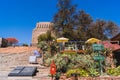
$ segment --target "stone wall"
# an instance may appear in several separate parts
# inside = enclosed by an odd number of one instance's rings
[[[52,28],[53,24],[54,23],[48,22],[39,22],[35,25],[37,26],[33,29],[32,36],[32,40],[31,44],[34,45],[36,45],[38,42],[38,36],[42,34],[44,34],[49,30]]]

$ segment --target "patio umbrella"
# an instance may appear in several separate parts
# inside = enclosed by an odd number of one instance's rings
[[[58,42],[68,42],[69,39],[68,38],[60,37],[62,38],[58,38],[57,41]]]
[[[86,43],[91,44],[96,43],[100,41],[102,41],[96,38],[91,38],[89,39],[84,43]]]
[[[64,50],[64,46],[66,45],[64,45],[66,41],[67,43],[69,39],[68,38],[60,37],[62,38],[58,38],[57,41],[59,44],[60,42],[59,46],[60,44],[60,51],[63,50]],[[61,44],[61,43],[62,43],[63,44]]]

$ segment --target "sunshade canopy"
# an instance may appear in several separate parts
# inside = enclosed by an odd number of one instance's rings
[[[100,41],[102,41],[96,38],[91,38],[89,39],[84,43],[86,43],[91,44],[96,43]]]
[[[68,38],[60,37],[62,38],[58,38],[57,41],[58,42],[68,42],[69,39]]]

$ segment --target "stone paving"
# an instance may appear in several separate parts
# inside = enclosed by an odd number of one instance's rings
[[[31,54],[32,56],[32,54],[29,50],[29,52],[16,53],[4,54],[0,54],[0,80],[50,80],[52,79],[48,76],[49,74],[49,68],[47,67],[43,67],[45,66],[40,65],[41,61],[41,58],[37,58],[37,60],[38,64],[29,64],[28,59]],[[36,66],[38,71],[35,76],[31,77],[8,77],[8,73],[16,67],[18,66]]]

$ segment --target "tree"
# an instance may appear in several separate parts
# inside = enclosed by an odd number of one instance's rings
[[[47,31],[47,33],[46,34],[42,34],[38,36],[38,43],[42,41],[44,41],[48,42],[53,40],[55,38],[51,35],[51,31]]]
[[[46,41],[46,34],[42,34],[38,36],[38,43],[42,41]]]
[[[68,40],[72,40],[85,41],[89,38],[94,37],[99,39],[104,40],[108,39],[112,37],[119,32],[119,27],[114,22],[110,21],[100,20],[100,19],[93,21],[92,17],[87,13],[83,10],[79,11],[76,11],[76,5],[72,5],[72,0],[58,0],[58,4],[57,5],[58,11],[53,18],[53,23],[55,24],[53,28],[53,29],[56,33],[57,37],[66,37],[70,39]]]
[[[119,26],[113,22],[112,21],[108,21],[105,28],[104,33],[107,37],[108,35],[108,38],[111,38],[117,34],[118,34],[118,33],[120,30]]]
[[[76,31],[78,35],[78,39],[77,37],[78,40],[84,40],[82,41],[87,40],[88,36],[88,32],[89,26],[93,21],[91,16],[89,14],[85,13],[86,12],[82,10],[80,11],[75,15],[74,14],[74,19],[76,26]]]
[[[45,50],[43,49],[47,49],[50,53],[51,55],[55,53],[56,49],[55,45],[53,41],[54,37],[51,35],[51,31],[47,31],[47,33],[45,34],[41,34],[38,38],[38,47],[40,47],[44,52]]]
[[[46,41],[52,41],[54,38],[51,33],[51,31],[47,31],[46,36]]]
[[[100,19],[96,20],[96,22],[93,22],[90,26],[88,30],[88,34],[86,34],[90,37],[88,38],[93,37],[103,40],[108,40],[108,39],[113,37],[114,36],[119,32],[119,28],[114,22],[110,21],[106,22],[108,21],[101,20]]]
[[[88,38],[94,37],[100,39],[105,40],[103,39],[107,39],[107,37],[108,36],[104,35],[104,31],[106,23],[106,21],[102,20],[96,20],[96,22],[93,22],[93,23],[89,25],[88,32],[87,36],[88,34],[89,37]]]
[[[98,19],[95,21],[93,21],[92,17],[88,14],[84,12],[86,11],[81,10],[83,11],[79,11],[74,17],[75,26],[74,24],[75,28],[76,26],[76,33],[78,34],[77,39],[80,40],[85,41],[90,38],[93,37],[103,40],[106,40],[112,37],[118,33],[119,32],[119,28],[115,23],[111,21],[107,21]]]
[[[10,46],[19,42],[18,41],[16,38],[6,38],[7,42],[8,40],[8,45],[10,45]]]
[[[73,23],[71,22],[73,22],[72,18],[75,12],[76,8],[76,6],[75,5],[71,5],[71,0],[58,0],[58,4],[57,5],[58,11],[55,15],[53,19],[54,25],[55,23],[54,29],[57,35],[57,37],[61,37],[60,36],[69,38],[70,40],[73,34]]]

